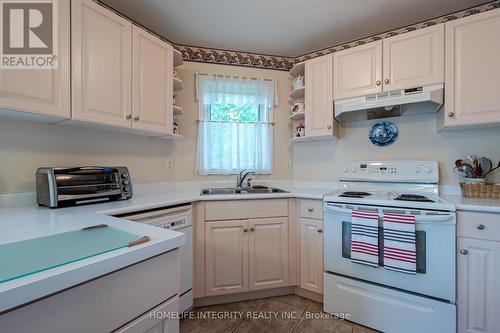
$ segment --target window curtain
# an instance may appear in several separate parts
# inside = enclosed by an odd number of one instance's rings
[[[272,151],[273,145],[272,116],[273,106],[277,105],[275,81],[251,78],[213,75],[196,74],[196,95],[199,103],[200,113],[198,125],[197,148],[197,171],[200,175],[219,174],[234,174],[243,169],[250,169],[259,174],[270,174],[272,170]],[[210,107],[214,104],[243,106],[247,105],[257,105],[259,112],[259,120],[255,122],[227,121],[211,121],[210,116]]]

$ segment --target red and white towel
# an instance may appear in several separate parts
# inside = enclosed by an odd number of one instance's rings
[[[355,210],[352,210],[351,227],[351,261],[362,264],[378,267],[379,265],[379,253],[378,230],[378,226],[379,216],[377,212],[371,212]]]
[[[416,274],[416,254],[415,221],[415,216],[389,213],[385,213],[383,217],[384,237],[384,249],[383,253],[384,265],[386,269],[397,271],[409,274]]]

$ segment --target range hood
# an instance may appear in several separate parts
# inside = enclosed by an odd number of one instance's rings
[[[338,121],[342,122],[382,118],[425,113],[437,112],[441,107],[443,103],[443,84],[433,85],[408,89],[385,92],[359,97],[335,101],[335,116]]]

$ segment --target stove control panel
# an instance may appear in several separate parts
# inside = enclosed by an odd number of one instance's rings
[[[352,162],[343,164],[340,171],[340,180],[345,181],[362,181],[387,182],[429,183],[436,184],[439,180],[438,161],[362,161],[360,162]]]

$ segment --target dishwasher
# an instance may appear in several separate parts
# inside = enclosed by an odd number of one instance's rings
[[[191,214],[192,208],[191,204],[181,206],[143,211],[136,213],[118,215],[118,217],[137,222],[152,225],[158,227],[177,231],[185,235],[186,241],[184,245],[180,247],[180,289],[179,293],[180,297],[180,311],[181,313],[192,307],[193,303],[192,284],[193,260],[193,251],[192,228]]]

